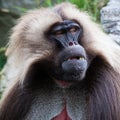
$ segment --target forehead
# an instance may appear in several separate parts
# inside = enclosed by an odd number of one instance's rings
[[[55,30],[56,29],[59,27],[60,28],[67,28],[77,26],[75,27],[80,27],[79,23],[74,20],[64,20],[60,22],[57,22],[50,27]]]
[[[62,21],[57,23],[59,25],[70,25],[70,24],[78,26],[77,25],[79,26],[79,23],[75,20],[66,19]]]
[[[65,19],[67,20],[64,20],[61,22],[58,23],[61,24],[65,25],[75,23],[75,21],[73,20]]]

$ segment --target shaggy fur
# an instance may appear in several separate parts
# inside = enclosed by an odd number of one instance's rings
[[[37,63],[45,59],[49,59],[56,53],[56,49],[55,45],[48,40],[45,35],[46,31],[55,23],[62,21],[64,19],[76,20],[83,27],[83,31],[82,44],[86,51],[90,56],[94,56],[94,58],[88,69],[84,82],[84,86],[86,97],[87,108],[86,119],[89,120],[120,120],[120,47],[100,30],[100,28],[96,24],[91,21],[89,16],[84,12],[78,10],[75,6],[68,3],[63,3],[52,8],[43,8],[36,10],[28,12],[27,14],[20,18],[16,26],[13,28],[12,33],[6,54],[8,58],[7,64],[5,68],[5,72],[7,75],[8,80],[10,80],[10,84],[4,94],[1,102],[0,113],[0,120],[22,120],[26,116],[35,97],[34,95],[38,88],[47,86],[47,89],[51,88],[52,84],[47,79],[45,73],[41,70],[39,70]],[[39,73],[35,73],[35,68],[41,72],[41,76]],[[33,75],[36,80],[40,80],[33,83]],[[45,67],[50,64],[47,62]],[[48,83],[44,83],[43,79],[47,82]],[[40,65],[45,65],[44,63]]]

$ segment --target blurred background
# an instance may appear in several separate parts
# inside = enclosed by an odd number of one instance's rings
[[[4,54],[6,49],[7,41],[8,43],[10,33],[10,29],[15,25],[17,19],[23,14],[29,10],[42,7],[50,7],[56,4],[66,1],[76,4],[78,7],[79,8],[83,10],[88,12],[89,14],[93,19],[95,21],[99,23],[100,17],[100,9],[107,4],[108,0],[0,0],[0,82],[1,80],[2,75],[1,71],[6,61],[6,58]]]

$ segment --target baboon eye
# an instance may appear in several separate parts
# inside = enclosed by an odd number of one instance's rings
[[[55,32],[56,35],[60,35],[63,34],[63,31],[61,30]]]
[[[72,33],[74,33],[79,29],[77,27],[72,27],[72,29],[71,27],[69,31]]]
[[[59,31],[55,31],[54,34],[54,35],[59,36],[63,35],[64,33],[64,31],[62,30],[57,30]]]

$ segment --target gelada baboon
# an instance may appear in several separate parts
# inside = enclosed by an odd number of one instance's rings
[[[63,3],[52,8],[43,8],[36,10],[30,11],[19,20],[17,25],[13,28],[12,33],[6,54],[8,58],[7,66],[5,72],[11,84],[8,85],[8,88],[4,94],[1,102],[0,113],[0,120],[120,120],[120,47],[100,30],[100,28],[96,24],[91,21],[89,16],[85,13],[78,10],[75,6],[68,3]]]

